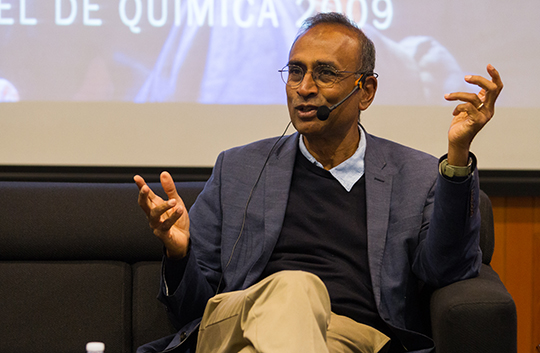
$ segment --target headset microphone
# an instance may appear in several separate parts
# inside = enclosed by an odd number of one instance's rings
[[[365,81],[364,74],[362,74],[357,80],[355,83],[355,86],[353,90],[342,100],[336,104],[330,107],[326,106],[320,106],[317,110],[317,118],[322,121],[323,121],[327,120],[331,112],[344,102],[355,92],[359,89],[361,89],[364,82]]]

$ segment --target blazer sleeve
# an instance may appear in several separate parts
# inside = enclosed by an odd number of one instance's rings
[[[161,286],[158,299],[166,305],[171,320],[177,328],[202,317],[207,301],[216,294],[217,286],[221,276],[220,252],[221,234],[220,177],[223,158],[223,152],[218,157],[211,176],[204,188],[189,212],[190,220],[190,250],[176,271],[167,271],[167,277],[165,274],[168,261],[164,259],[162,266]],[[177,288],[170,288],[167,278],[173,283],[178,283]]]
[[[478,171],[474,170],[471,176],[459,183],[446,178],[439,174],[426,204],[424,216],[427,221],[421,232],[420,241],[413,262],[413,272],[424,282],[437,288],[461,280],[477,276],[480,269],[482,256],[480,246],[480,224]]]

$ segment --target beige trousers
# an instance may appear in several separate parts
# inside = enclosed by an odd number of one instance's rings
[[[197,346],[197,353],[235,352],[289,353],[352,353],[379,352],[389,341],[388,337],[375,329],[357,322],[347,317],[332,313],[329,296],[324,283],[316,276],[310,273],[301,271],[281,271],[244,290],[220,294],[209,300],[200,327]]]

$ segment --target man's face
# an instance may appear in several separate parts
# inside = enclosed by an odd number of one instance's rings
[[[356,129],[359,112],[359,92],[355,93],[346,101],[332,112],[327,121],[321,121],[316,117],[317,107],[324,105],[331,106],[337,103],[353,90],[356,76],[344,73],[345,78],[337,82],[331,87],[318,87],[315,83],[311,74],[318,65],[328,65],[340,71],[357,71],[359,67],[359,43],[350,30],[340,25],[330,24],[320,24],[310,29],[296,41],[290,52],[289,65],[293,64],[302,67],[306,73],[303,80],[298,87],[293,88],[287,85],[286,89],[289,111],[291,120],[296,129],[307,137],[314,136],[323,136],[330,138],[334,135],[342,135],[352,128]]]

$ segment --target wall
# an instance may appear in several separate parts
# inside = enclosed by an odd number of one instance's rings
[[[540,197],[490,197],[493,205],[495,228],[495,251],[492,262],[492,266],[497,272],[515,301],[517,307],[518,321],[518,353],[535,353],[540,352]]]

